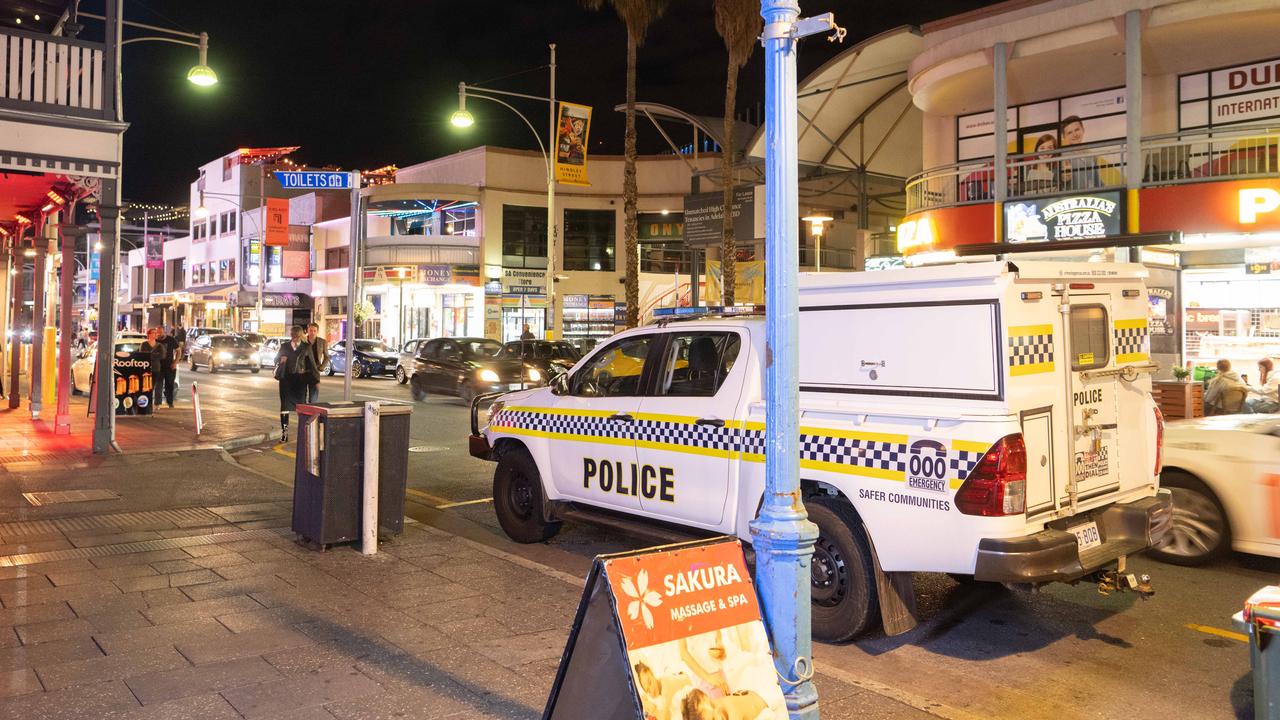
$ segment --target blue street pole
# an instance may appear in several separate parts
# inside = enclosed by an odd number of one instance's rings
[[[756,580],[773,646],[775,667],[781,678],[791,718],[818,719],[817,693],[812,680],[810,587],[811,561],[818,528],[808,520],[801,496],[799,476],[798,339],[798,175],[796,63],[798,6],[797,0],[761,0],[766,74],[766,358],[765,381],[766,423],[766,481],[762,509],[750,527],[757,560]]]

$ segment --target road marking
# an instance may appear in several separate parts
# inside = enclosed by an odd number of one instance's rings
[[[296,452],[284,449],[284,443],[280,443],[273,446],[272,449],[275,452],[290,458],[296,458]]]
[[[412,488],[406,488],[407,493],[430,501],[435,504],[431,507],[438,507],[443,504],[447,504],[453,502],[445,498]]]
[[[456,502],[450,502],[436,506],[436,509],[447,509],[456,507],[480,504],[492,502],[493,498],[485,498],[473,500]]]
[[[1243,634],[1222,629],[1211,626],[1201,625],[1192,623],[1184,625],[1187,628],[1200,632],[1246,643],[1249,641],[1248,636]]]
[[[354,394],[355,397],[359,397],[385,401],[400,404],[411,404],[410,398],[399,398],[399,399],[363,394]]]

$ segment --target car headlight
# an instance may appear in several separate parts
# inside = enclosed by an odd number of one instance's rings
[[[217,355],[218,359],[225,360],[232,360],[233,358],[232,353],[225,351],[220,351]]]
[[[537,382],[541,381],[542,377],[541,373],[535,368],[529,368],[528,373],[528,379],[532,382]]]
[[[482,381],[493,383],[498,382],[500,378],[497,373],[489,369],[484,369],[480,371],[479,376]]]

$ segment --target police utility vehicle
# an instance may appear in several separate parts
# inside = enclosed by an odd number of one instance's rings
[[[812,566],[813,629],[819,640],[847,639],[871,627],[879,615],[911,605],[886,588],[909,589],[911,571],[939,572],[1020,586],[1089,578],[1103,590],[1149,588],[1124,570],[1125,558],[1159,542],[1172,520],[1169,495],[1158,489],[1163,421],[1151,397],[1147,299],[1140,265],[1062,262],[984,262],[870,273],[801,274],[800,286],[800,467],[806,509],[819,530]],[[763,382],[766,353],[763,317],[718,313],[696,319],[660,318],[654,324],[620,333],[594,350],[551,386],[507,394],[495,400],[482,430],[473,405],[471,453],[497,462],[493,498],[500,525],[517,542],[539,542],[554,536],[564,519],[653,524],[695,532],[733,534],[750,543],[749,524],[761,507],[765,460]]]

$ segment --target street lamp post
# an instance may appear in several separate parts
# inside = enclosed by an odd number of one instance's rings
[[[549,47],[550,54],[549,77],[549,96],[545,97],[479,87],[459,83],[459,106],[450,119],[451,124],[459,128],[466,128],[474,125],[474,118],[466,108],[466,97],[483,99],[502,105],[520,117],[533,133],[537,141],[546,166],[547,194],[547,264],[544,276],[547,300],[546,325],[552,332],[550,339],[556,339],[559,325],[556,314],[555,281],[556,245],[555,201],[554,146],[556,135],[556,107],[555,90],[556,68],[556,46],[553,42]],[[545,145],[536,129],[526,116],[506,101],[482,93],[510,96],[549,103],[548,141]]]
[[[775,668],[782,681],[791,719],[817,720],[817,690],[812,682],[811,591],[811,561],[818,528],[807,519],[799,478],[798,335],[798,176],[796,58],[798,40],[806,35],[834,30],[833,40],[844,36],[830,14],[800,20],[798,0],[762,0],[766,95],[766,349],[769,359],[765,371],[765,488],[762,506],[750,529],[757,558],[757,584],[773,644]]]

